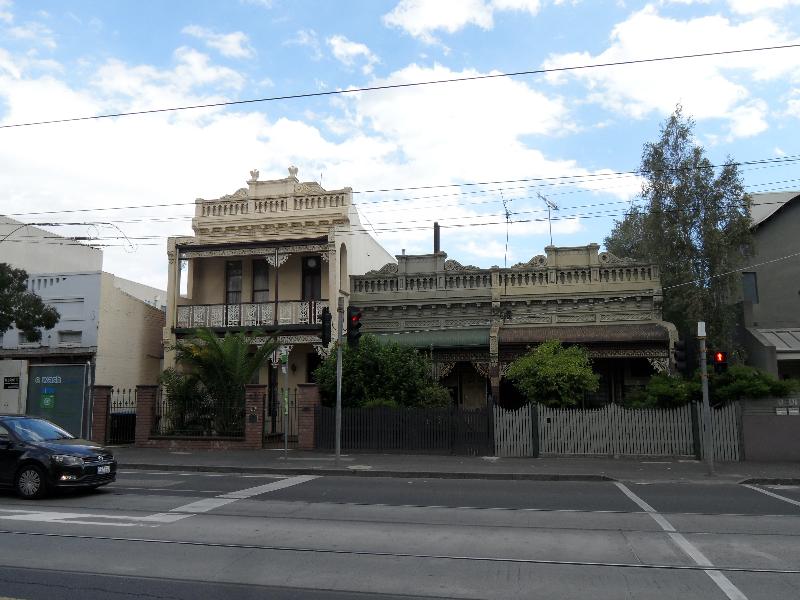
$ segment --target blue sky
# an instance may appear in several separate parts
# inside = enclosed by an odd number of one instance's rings
[[[505,262],[504,199],[510,210],[508,265],[542,253],[549,240],[541,193],[560,205],[553,227],[556,245],[601,242],[641,186],[636,177],[612,175],[637,168],[643,143],[656,139],[660,124],[679,102],[696,121],[696,136],[713,161],[769,159],[800,154],[800,48],[641,65],[602,68],[182,112],[0,130],[0,212],[27,222],[83,221],[96,224],[53,228],[60,233],[106,238],[105,269],[159,287],[166,287],[165,236],[189,233],[193,199],[217,197],[243,186],[250,169],[259,168],[262,178],[283,178],[290,163],[299,166],[301,180],[316,180],[329,189],[352,186],[359,210],[391,253],[430,251],[432,221],[443,224],[442,247],[459,262],[488,266]],[[68,1],[0,0],[0,124],[478,75],[800,43],[800,0],[655,0],[651,2],[568,0],[388,0]],[[742,170],[751,192],[800,189],[795,161]],[[569,176],[570,180],[470,186],[466,183]],[[102,207],[175,204],[175,206],[106,211]],[[93,211],[40,215],[32,213],[76,209]],[[454,185],[421,192],[402,188]],[[381,195],[364,190],[398,189]],[[119,239],[121,229],[133,245]]]

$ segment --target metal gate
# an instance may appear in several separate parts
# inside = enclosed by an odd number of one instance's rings
[[[283,448],[286,440],[289,448],[296,448],[298,444],[299,434],[297,395],[296,389],[289,393],[288,402],[283,401],[279,394],[265,396],[264,443],[264,448]]]
[[[376,407],[372,408],[342,408],[341,449],[351,451],[382,452],[402,452],[444,454],[485,455],[492,453],[492,413],[486,408],[471,410],[463,410],[452,408],[401,408]],[[315,445],[317,449],[332,450],[335,445],[335,409],[327,407],[317,407],[315,418]]]
[[[106,443],[114,445],[125,444],[131,444],[135,442],[137,398],[136,389],[113,389],[108,403],[107,436]]]

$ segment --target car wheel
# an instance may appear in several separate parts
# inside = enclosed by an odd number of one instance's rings
[[[18,473],[16,479],[15,486],[18,493],[22,498],[29,499],[39,498],[45,495],[47,488],[47,484],[42,469],[34,465],[25,465]]]

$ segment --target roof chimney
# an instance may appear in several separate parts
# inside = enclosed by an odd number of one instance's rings
[[[439,253],[440,251],[440,227],[437,221],[434,224],[434,254]]]

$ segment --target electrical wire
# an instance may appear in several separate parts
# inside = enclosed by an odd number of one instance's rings
[[[718,51],[610,62],[526,70],[425,81],[379,85],[317,92],[308,92],[268,97],[191,105],[96,115],[0,125],[0,129],[26,127],[112,118],[222,107],[288,100],[301,99],[420,87],[425,86],[535,75],[621,66],[692,59],[708,57],[800,48],[800,44],[788,44],[756,48]]]

